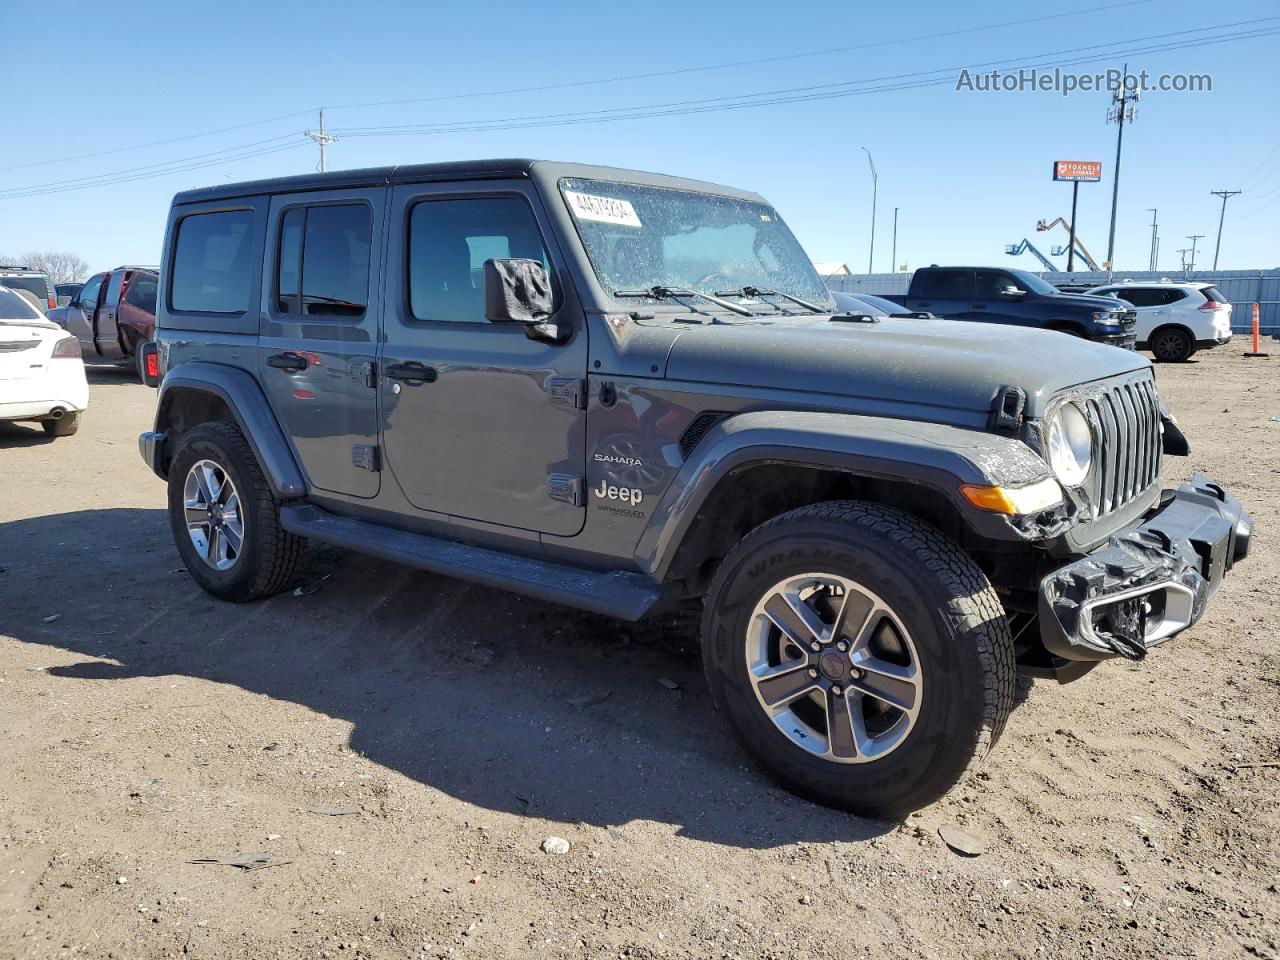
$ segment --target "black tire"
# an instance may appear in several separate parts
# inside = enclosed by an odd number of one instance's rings
[[[802,507],[766,522],[744,538],[721,564],[706,598],[703,623],[704,666],[714,702],[744,746],[782,786],[815,802],[862,815],[897,818],[936,800],[966,777],[994,746],[1014,705],[1016,681],[1014,652],[1003,607],[985,575],[965,553],[934,528],[901,511],[870,502],[837,501]],[[784,734],[764,710],[748,677],[746,639],[754,608],[780,580],[812,572],[830,573],[858,582],[883,600],[911,636],[923,680],[915,722],[897,746],[881,758],[859,763],[840,763],[809,752]]]
[[[1158,362],[1186,362],[1195,352],[1195,341],[1189,332],[1179,327],[1166,326],[1153,331],[1148,340],[1149,348]]]
[[[249,444],[236,426],[225,422],[211,422],[200,425],[183,435],[168,472],[169,517],[174,540],[188,572],[204,591],[226,601],[246,602],[279,592],[291,582],[303,540],[284,530],[279,521],[279,506]],[[244,528],[241,548],[229,569],[217,570],[198,552],[188,532],[184,510],[184,488],[192,466],[202,460],[212,461],[229,477],[239,497],[239,515]]]
[[[1088,335],[1085,329],[1076,325],[1067,323],[1057,323],[1049,325],[1048,329],[1081,339],[1088,339]]]
[[[78,430],[80,422],[80,412],[67,412],[60,419],[42,421],[42,429],[51,437],[64,437],[74,435]]]

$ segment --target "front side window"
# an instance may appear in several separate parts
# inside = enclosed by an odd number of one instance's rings
[[[289,209],[282,218],[279,232],[276,285],[277,310],[284,314],[337,317],[361,317],[367,310],[372,226],[370,209],[365,203],[321,206]]]
[[[701,192],[610,181],[563,179],[559,187],[600,284],[613,297],[622,292],[646,291],[656,286],[712,293],[740,291],[744,286],[772,289],[824,304],[829,301],[829,294],[795,237],[773,208],[761,202]]]
[[[999,297],[1005,288],[1012,287],[1021,289],[1021,285],[1013,275],[1002,271],[979,270],[975,271],[977,299],[993,299]]]
[[[91,310],[96,308],[98,296],[105,275],[98,275],[91,278],[83,287],[80,292],[79,299],[80,304],[83,308]]]
[[[435,322],[485,322],[484,263],[490,259],[525,258],[539,261],[550,271],[549,259],[531,208],[524,199],[513,197],[428,200],[417,203],[410,211],[408,258],[410,312],[415,320]]]
[[[173,258],[170,298],[172,309],[185,312],[242,313],[248,308],[251,265],[253,257],[253,210],[238,210],[185,216],[179,223]]]

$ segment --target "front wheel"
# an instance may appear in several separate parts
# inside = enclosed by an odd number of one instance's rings
[[[184,435],[170,466],[168,477],[169,518],[175,543],[190,575],[207,592],[221,599],[242,603],[280,591],[292,577],[302,540],[284,530],[279,521],[278,506],[251,448],[239,430],[228,422],[209,422],[196,427]]]
[[[964,778],[994,745],[1013,706],[1016,680],[1013,648],[1002,606],[984,574],[968,556],[934,528],[901,511],[872,503],[842,500],[800,508],[769,521],[750,533],[723,562],[708,593],[703,625],[704,664],[714,701],[739,739],[773,777],[795,793],[823,804],[865,815],[895,818],[936,800]]]

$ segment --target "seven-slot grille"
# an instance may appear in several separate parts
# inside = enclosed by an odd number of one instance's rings
[[[1096,517],[1107,514],[1130,502],[1159,479],[1162,447],[1159,405],[1153,381],[1147,378],[1109,387],[1085,399],[1085,407],[1097,439],[1096,461],[1094,469],[1093,489]]]

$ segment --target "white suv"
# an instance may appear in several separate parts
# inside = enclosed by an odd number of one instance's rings
[[[1096,287],[1087,292],[1092,295],[1113,296],[1130,304],[1135,308],[1137,348],[1150,350],[1159,362],[1181,362],[1187,360],[1199,349],[1212,348],[1231,340],[1230,318],[1232,306],[1211,283],[1160,281],[1127,281]]]

